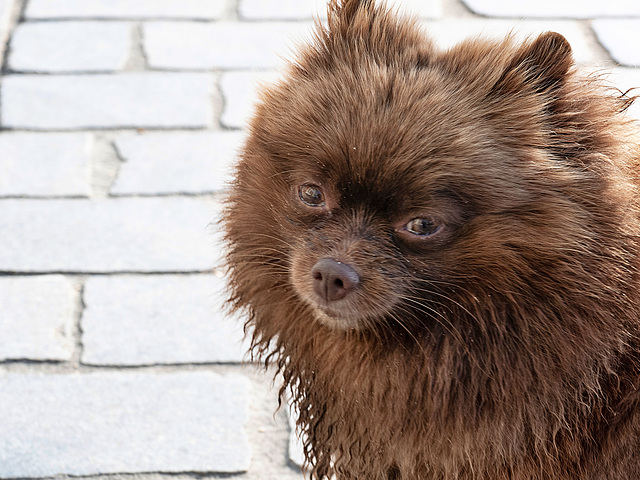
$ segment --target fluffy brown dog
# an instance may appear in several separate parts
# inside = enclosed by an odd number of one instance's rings
[[[626,97],[611,95],[595,78],[580,78],[574,70],[570,46],[562,36],[549,32],[528,43],[468,41],[446,52],[437,51],[413,24],[366,0],[333,0],[327,28],[319,27],[314,43],[303,50],[282,81],[262,93],[225,213],[232,306],[248,315],[256,355],[278,367],[300,413],[300,426],[308,438],[305,449],[313,478],[459,480],[640,479],[640,263],[639,146],[632,121],[625,119]]]

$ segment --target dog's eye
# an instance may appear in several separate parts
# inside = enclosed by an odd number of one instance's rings
[[[303,203],[309,206],[316,207],[321,207],[325,206],[325,202],[324,195],[322,191],[318,186],[310,184],[305,184],[299,187],[299,197]]]
[[[415,235],[424,236],[429,236],[435,234],[439,230],[440,226],[431,219],[429,218],[415,218],[408,223],[405,227],[407,231]]]

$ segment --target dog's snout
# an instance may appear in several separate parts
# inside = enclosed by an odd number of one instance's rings
[[[351,265],[328,258],[324,258],[317,262],[311,271],[314,290],[321,298],[327,302],[333,302],[345,298],[348,294],[359,286],[360,282],[359,276],[355,270]]]

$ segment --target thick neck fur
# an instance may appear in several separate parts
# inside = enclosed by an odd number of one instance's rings
[[[530,479],[583,478],[586,452],[604,448],[584,433],[597,431],[618,415],[626,414],[621,403],[635,387],[629,382],[638,376],[637,366],[625,358],[627,333],[612,325],[612,316],[591,319],[599,331],[571,331],[558,324],[558,332],[548,332],[550,342],[540,341],[540,332],[526,332],[514,325],[549,325],[551,312],[487,306],[471,311],[450,305],[453,315],[470,320],[491,317],[492,324],[505,326],[482,332],[459,332],[459,338],[453,335],[416,337],[408,334],[391,338],[369,333],[337,332],[311,322],[290,323],[275,341],[279,354],[276,360],[299,411],[301,425],[308,438],[307,453],[315,459],[313,474],[318,478],[330,477],[335,471],[340,479],[372,478],[369,472],[386,472],[379,479]],[[269,332],[256,330],[256,347],[263,346]],[[554,322],[572,324],[566,311]],[[584,324],[584,311],[579,311],[580,323]],[[618,372],[621,366],[635,371]],[[562,334],[565,341],[559,343],[557,334]],[[602,335],[601,327],[612,334]]]

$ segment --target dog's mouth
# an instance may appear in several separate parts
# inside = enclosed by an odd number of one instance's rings
[[[375,308],[376,302],[369,299],[369,295],[365,288],[358,288],[357,292],[352,292],[343,298],[336,300],[327,300],[326,296],[319,295],[316,291],[308,291],[312,289],[307,288],[304,292],[299,292],[301,297],[311,308],[317,320],[324,325],[333,328],[343,330],[362,330],[375,323],[377,318],[382,318],[388,312],[379,306]]]
[[[362,328],[363,324],[363,319],[359,316],[355,316],[350,312],[346,312],[327,306],[320,305],[316,302],[312,302],[312,306],[317,320],[324,325],[334,328],[346,330],[358,330]]]

